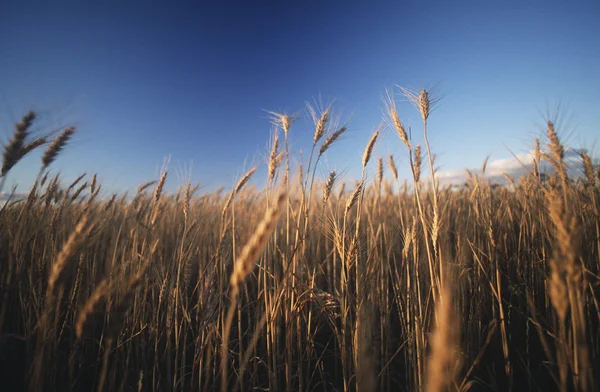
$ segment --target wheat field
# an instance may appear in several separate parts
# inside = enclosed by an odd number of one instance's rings
[[[49,170],[73,136],[75,128],[41,135],[30,132],[36,113],[25,114],[4,146],[0,191],[11,194],[4,181],[19,160],[35,149],[43,150],[39,176],[26,198],[2,202],[0,215],[0,389],[4,391],[414,391],[595,391],[600,368],[598,282],[600,271],[600,168],[585,152],[581,153],[581,176],[572,176],[554,121],[547,121],[547,137],[537,142],[527,174],[498,183],[485,178],[486,164],[461,187],[440,186],[433,152],[429,144],[427,122],[436,101],[427,90],[405,92],[421,116],[424,146],[414,145],[392,98],[386,100],[385,130],[396,134],[410,167],[410,180],[400,179],[394,158],[373,156],[382,128],[371,134],[362,157],[362,175],[353,182],[332,171],[327,178],[319,178],[324,156],[346,132],[346,126],[334,126],[329,108],[308,111],[314,121],[313,149],[304,165],[293,165],[288,138],[297,116],[270,112],[280,131],[268,154],[266,183],[261,187],[252,180],[257,168],[251,168],[232,189],[201,195],[194,184],[183,183],[177,192],[163,192],[168,171],[152,182],[140,185],[134,195],[105,194],[95,176],[84,175],[67,184]]]

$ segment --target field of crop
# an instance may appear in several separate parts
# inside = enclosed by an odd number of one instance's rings
[[[328,178],[318,178],[323,158],[347,129],[333,126],[330,109],[308,111],[314,120],[313,150],[302,166],[292,165],[288,134],[294,132],[294,115],[270,113],[281,132],[272,144],[265,187],[252,186],[255,167],[242,176],[234,189],[202,195],[188,182],[172,195],[162,191],[168,172],[128,196],[105,194],[95,176],[83,176],[69,185],[47,172],[75,131],[72,127],[56,134],[34,135],[29,130],[36,113],[26,114],[4,146],[1,186],[19,160],[33,149],[45,149],[38,179],[26,198],[0,203],[0,390],[5,391],[313,391],[522,391],[595,391],[600,370],[599,321],[600,167],[585,153],[581,153],[581,176],[573,176],[564,159],[565,150],[552,120],[547,122],[547,139],[537,141],[529,174],[498,184],[485,179],[485,165],[461,187],[442,187],[434,176],[436,164],[427,138],[427,122],[434,101],[425,90],[409,94],[423,121],[423,146],[413,144],[391,98],[387,103],[386,124],[404,150],[413,176],[408,182],[400,178],[393,157],[372,156],[380,131],[375,131],[364,149],[362,176],[352,183],[332,171]]]

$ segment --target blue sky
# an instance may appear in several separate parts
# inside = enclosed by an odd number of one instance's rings
[[[566,141],[574,147],[594,147],[600,122],[600,22],[599,2],[443,2],[387,3],[250,1],[201,2],[197,1],[149,2],[51,2],[3,1],[0,5],[0,123],[3,142],[12,133],[12,124],[31,107],[41,113],[40,127],[75,124],[79,129],[75,139],[51,168],[68,180],[83,172],[97,173],[108,191],[127,190],[156,177],[165,157],[170,156],[170,190],[181,183],[177,175],[191,166],[192,179],[208,190],[233,184],[238,176],[265,156],[272,129],[265,110],[303,111],[306,102],[334,102],[333,110],[350,129],[342,141],[334,146],[317,172],[323,177],[332,168],[357,177],[362,151],[373,129],[382,121],[382,93],[398,84],[415,89],[437,85],[445,95],[430,119],[430,140],[441,169],[451,171],[480,166],[487,155],[500,160],[510,156],[505,145],[520,154],[527,151],[542,130],[543,114],[561,104],[572,117],[566,125]],[[302,115],[290,134],[295,160],[308,155],[312,136],[311,122]],[[409,170],[405,150],[392,130],[385,130],[375,153],[383,155],[393,153],[404,173]],[[27,158],[12,171],[7,184],[19,184],[22,191],[39,170],[39,154]],[[412,126],[415,142],[421,142],[418,112],[398,96],[401,119]]]

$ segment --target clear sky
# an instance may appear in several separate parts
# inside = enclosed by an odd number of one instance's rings
[[[0,136],[4,142],[12,131],[12,125],[31,107],[39,112],[44,126],[75,124],[79,128],[75,139],[52,167],[69,180],[84,172],[97,173],[108,190],[125,190],[155,178],[164,158],[170,155],[171,189],[181,183],[175,176],[191,166],[192,179],[208,190],[231,185],[237,177],[266,154],[272,129],[265,110],[301,111],[307,102],[334,102],[334,111],[350,128],[344,139],[332,149],[317,174],[324,176],[329,168],[356,175],[364,146],[381,119],[383,92],[397,84],[415,89],[437,85],[445,96],[430,119],[430,140],[442,171],[478,167],[488,154],[499,160],[510,156],[505,146],[522,153],[532,146],[532,138],[541,133],[544,113],[560,104],[571,114],[566,141],[574,147],[594,147],[600,123],[600,2],[453,2],[249,1],[93,2],[36,2],[3,0],[0,4]],[[405,173],[408,168],[405,150],[395,134],[389,129],[384,132],[375,154],[393,153]],[[301,148],[307,156],[312,136],[311,122],[302,115],[290,135],[296,160]],[[17,166],[6,184],[29,184],[39,169],[39,155],[33,155]],[[407,102],[399,102],[400,116],[413,127],[416,142],[421,142],[418,113]]]

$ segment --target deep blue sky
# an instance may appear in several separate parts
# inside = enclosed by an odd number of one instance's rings
[[[84,171],[97,172],[108,190],[123,190],[155,178],[165,156],[170,155],[171,189],[179,184],[176,174],[192,163],[192,178],[208,190],[229,184],[266,153],[272,128],[264,110],[301,111],[307,101],[334,102],[334,110],[350,128],[345,138],[331,152],[317,173],[324,176],[328,169],[338,169],[352,176],[357,172],[362,151],[373,129],[381,122],[382,92],[396,84],[418,89],[437,84],[445,96],[430,120],[430,139],[443,171],[478,166],[488,154],[497,159],[509,156],[504,144],[519,152],[528,150],[543,121],[542,113],[560,103],[572,114],[567,141],[576,148],[594,144],[600,121],[600,7],[598,2],[513,2],[468,2],[403,4],[396,1],[379,5],[355,5],[350,2],[271,1],[267,2],[128,2],[49,2],[5,1],[0,4],[0,121],[2,141],[10,135],[12,125],[29,107],[40,111],[44,125],[76,124],[79,131],[74,141],[52,168],[63,173],[67,180]],[[296,159],[301,148],[306,156],[313,135],[309,120],[302,116],[290,134]],[[393,131],[385,131],[376,153],[394,153],[400,166],[407,168],[406,152]],[[17,167],[7,183],[28,184],[38,171],[39,156],[32,156]],[[401,117],[412,126],[416,142],[420,142],[419,114],[407,103],[399,103]]]

